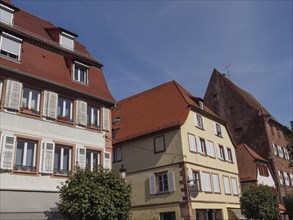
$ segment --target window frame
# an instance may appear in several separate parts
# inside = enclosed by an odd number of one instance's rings
[[[37,90],[29,88],[30,87],[23,86],[22,91],[21,103],[20,108],[21,111],[27,110],[34,114],[35,114],[39,115],[40,113],[41,94],[41,92]],[[37,97],[36,104],[36,108],[32,107],[33,96],[33,92],[36,92]],[[28,95],[26,103],[28,105],[24,105],[23,101],[25,92],[23,91],[28,90]]]
[[[154,152],[155,154],[163,152],[167,151],[166,150],[165,135],[162,135],[154,137],[153,141],[154,139]],[[163,149],[161,149],[157,150],[157,146],[156,142],[157,144],[156,140],[160,138],[162,138],[163,145]]]
[[[72,174],[73,166],[73,146],[62,144],[64,143],[57,143],[59,142],[55,143],[53,154],[53,175],[62,176],[68,176]],[[57,148],[61,148],[60,155],[60,168],[59,166],[57,170],[55,167],[55,163],[57,158],[55,158],[56,154],[56,150]],[[64,149],[68,149],[69,150],[68,155],[69,155],[68,162],[68,168],[66,171],[64,168],[64,159],[65,155],[64,153]]]
[[[223,176],[224,191],[226,195],[231,195],[232,193],[230,179],[228,176]],[[230,188],[226,188],[226,185],[225,183],[226,183],[230,186],[227,186],[228,187]],[[225,180],[226,178],[227,182],[225,182]],[[229,191],[230,192],[227,191],[228,189]]]
[[[214,132],[216,136],[221,137],[222,137],[222,132],[221,125],[220,124],[215,122],[214,125]]]
[[[224,146],[220,144],[218,144],[218,159],[219,159],[223,161],[225,161],[225,155]]]
[[[227,156],[226,161],[231,162],[229,163],[233,163],[233,159],[232,150],[231,148],[226,147],[227,152]]]
[[[229,178],[231,179],[231,183],[232,195],[239,195],[239,191],[237,178],[233,177]],[[236,187],[234,190],[234,185]],[[236,189],[236,192],[233,191]]]
[[[10,25],[14,24],[13,23],[14,13],[15,11],[13,9],[6,6],[0,3],[0,22]],[[3,11],[6,11],[8,16],[9,14],[10,16],[9,21],[5,20],[6,19],[1,19],[1,14],[3,14]],[[4,15],[3,17],[5,17]]]
[[[7,33],[3,31],[0,36],[0,55],[1,57],[5,57],[11,60],[20,61],[21,49],[23,39],[22,41],[22,39],[15,36]],[[10,42],[8,41],[15,43],[14,47],[18,47],[17,49],[18,51],[16,52],[4,50],[6,49],[5,46],[3,51],[3,42],[5,37],[8,42]]]
[[[221,194],[220,180],[219,175],[220,174],[212,173],[211,172],[211,176],[212,182],[213,192],[216,194]],[[215,191],[215,184],[214,177],[217,177],[217,181],[219,181],[217,183],[219,191]]]
[[[200,114],[195,113],[195,126],[198,128],[203,130],[204,128],[203,120],[203,116],[199,115]]]
[[[59,36],[59,42],[60,46],[62,46],[64,48],[74,51],[74,38],[75,40],[74,36],[71,35],[67,33],[62,31]],[[70,45],[67,44],[70,42]],[[66,42],[67,41],[69,42]],[[64,43],[65,42],[67,43]]]
[[[196,153],[197,151],[197,145],[196,136],[190,133],[187,133],[188,139],[189,151],[192,152]]]
[[[88,85],[89,79],[89,66],[79,62],[75,61],[73,65],[73,70],[72,77],[73,81],[86,85]],[[80,70],[83,70],[84,76],[84,80],[81,80],[81,75],[82,71]],[[76,73],[77,75],[77,80],[76,77]]]
[[[114,164],[116,162],[121,162],[122,160],[122,147],[121,146],[113,148],[113,160]],[[120,152],[120,157],[118,153]]]
[[[87,105],[87,127],[91,128],[100,129],[101,127],[101,108],[97,107],[94,107],[90,105]],[[95,116],[94,112],[96,111],[96,113],[97,119],[96,117],[97,124],[96,124],[93,116]],[[90,110],[90,114],[89,112]],[[90,123],[89,121],[90,119]]]
[[[98,169],[101,165],[101,158],[102,152],[98,150],[95,150],[90,148],[86,148],[86,153],[85,157],[86,157],[85,163],[85,167],[91,170],[91,171],[95,169],[95,168]],[[95,167],[93,163],[94,155],[95,154],[97,154],[97,167]],[[88,165],[88,154],[90,154],[90,165]]]
[[[63,121],[72,123],[73,121],[73,101],[70,99],[65,98],[61,96],[58,96],[57,107],[57,117],[58,121]],[[67,107],[67,101],[69,104],[69,118],[67,114],[66,116]],[[59,115],[59,106],[61,111]],[[62,105],[59,105],[59,104],[61,101]]]

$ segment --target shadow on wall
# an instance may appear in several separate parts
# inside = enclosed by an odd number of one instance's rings
[[[57,207],[52,207],[54,208],[50,208],[50,210],[48,210],[44,211],[44,214],[47,219],[48,220],[63,220],[63,218],[59,212]]]

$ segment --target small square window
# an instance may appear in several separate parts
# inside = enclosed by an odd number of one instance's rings
[[[122,147],[117,147],[113,149],[113,162],[117,162],[122,161]]]
[[[75,62],[74,68],[73,79],[74,80],[81,83],[86,84],[88,84],[88,66],[85,65],[78,62]]]
[[[155,149],[154,148],[155,153],[157,153],[164,152],[165,150],[165,140],[164,136],[157,136],[159,137],[155,137],[154,140],[154,147]]]

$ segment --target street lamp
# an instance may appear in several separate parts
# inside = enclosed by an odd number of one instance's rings
[[[125,165],[121,165],[121,168],[119,170],[120,176],[124,181],[126,177],[126,173],[127,169],[123,166]]]

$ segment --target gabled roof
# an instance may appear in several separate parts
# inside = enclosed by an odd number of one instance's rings
[[[218,70],[214,69],[212,75],[212,77],[217,77],[219,78],[228,85],[232,90],[243,98],[247,104],[258,111],[259,111],[259,115],[270,115],[270,114],[255,98],[249,93],[240,88],[227,78],[225,74],[221,74]]]
[[[204,112],[212,117],[216,116],[206,107],[202,110],[201,110],[198,104],[194,101],[193,96],[174,80],[166,83],[118,102],[116,107],[112,112],[113,119],[120,118],[119,122],[113,125],[113,129],[118,129],[116,133],[114,143],[117,143],[149,134],[158,131],[182,125],[185,121],[191,108],[196,108],[198,111],[206,111]]]
[[[238,165],[239,175],[241,181],[257,181],[257,162],[260,162],[268,164],[269,162],[265,159],[263,158],[259,155],[247,145],[245,144],[240,144],[236,149],[237,161]]]

